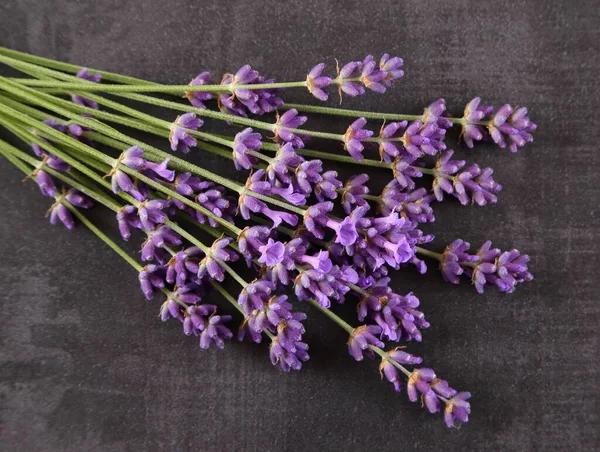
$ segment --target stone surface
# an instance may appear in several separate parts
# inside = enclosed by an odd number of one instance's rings
[[[538,128],[534,143],[515,155],[486,144],[460,154],[492,168],[503,187],[498,205],[484,208],[461,207],[455,201],[436,206],[438,221],[427,229],[437,234],[436,247],[459,237],[478,245],[489,237],[501,248],[515,247],[531,255],[535,280],[508,297],[491,291],[480,297],[467,282],[457,287],[443,283],[437,271],[421,277],[410,270],[394,276],[393,287],[416,292],[432,325],[422,344],[411,348],[455,386],[473,392],[471,422],[459,430],[447,430],[439,416],[431,416],[380,380],[376,363],[355,363],[345,351],[345,333],[311,310],[308,325],[313,357],[302,372],[289,375],[276,371],[268,361],[267,347],[231,342],[223,352],[203,351],[174,324],[163,325],[156,317],[159,302],[145,302],[129,267],[82,226],[71,232],[48,226],[43,214],[49,205],[31,182],[21,186],[21,173],[0,158],[0,256],[0,344],[0,449],[25,451],[138,450],[492,450],[598,450],[598,270],[599,134],[595,116],[600,98],[598,83],[599,14],[596,2],[524,1],[335,1],[273,2],[162,0],[131,1],[99,0],[93,2],[5,0],[0,4],[0,45],[49,57],[164,82],[186,82],[200,71],[229,72],[248,62],[280,80],[300,79],[315,62],[362,58],[363,54],[387,52],[405,57],[407,75],[388,95],[346,100],[345,107],[419,113],[424,105],[443,95],[454,113],[476,94],[495,106],[506,102],[528,106]],[[93,216],[104,227],[114,224],[111,214],[97,208]],[[310,100],[303,93],[289,92],[288,100]],[[216,158],[203,158],[202,163],[217,169]],[[328,124],[342,130],[346,121]],[[352,306],[341,309],[351,319]]]

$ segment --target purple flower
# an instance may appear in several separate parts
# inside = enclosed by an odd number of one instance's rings
[[[227,315],[214,315],[214,314],[209,317],[204,329],[200,334],[199,346],[203,349],[208,349],[213,344],[220,349],[224,349],[224,340],[232,337],[233,333],[224,324],[229,322],[231,320],[231,316]]]
[[[368,174],[358,174],[349,178],[341,191],[341,201],[344,209],[347,214],[350,214],[355,207],[359,207],[367,205],[367,201],[363,197],[369,193],[369,189],[366,183],[369,179]]]
[[[309,73],[306,79],[306,85],[308,90],[313,96],[322,101],[326,101],[328,98],[328,94],[322,89],[330,85],[332,81],[330,77],[324,76],[321,75],[325,67],[325,63],[320,63],[313,67]]]
[[[470,405],[467,401],[472,395],[468,392],[460,392],[446,403],[444,414],[444,419],[447,426],[451,427],[455,426],[456,420],[464,423],[468,422],[468,416],[470,413]]]
[[[306,251],[306,244],[303,238],[299,237],[291,240],[285,244],[284,253],[281,262],[274,265],[268,265],[265,267],[266,271],[265,272],[266,278],[276,284],[288,285],[290,281],[290,272],[294,271],[296,266],[295,262],[301,261],[301,257],[305,255]]]
[[[344,148],[355,160],[360,161],[363,159],[362,151],[364,150],[364,146],[362,142],[373,135],[373,132],[364,128],[367,122],[366,118],[359,118],[352,123],[348,128],[344,136]]]
[[[496,259],[500,256],[501,252],[498,248],[491,249],[491,241],[486,241],[476,253],[477,259],[473,268],[467,267],[464,269],[466,274],[471,277],[471,279],[476,289],[479,293],[483,293],[486,284],[490,283],[497,271],[497,268],[495,264]]]
[[[53,180],[45,171],[39,169],[34,172],[33,177],[39,188],[42,195],[50,197],[54,197],[56,191],[56,187]]]
[[[476,97],[467,104],[464,111],[461,133],[462,139],[469,148],[473,148],[473,141],[479,141],[483,139],[484,134],[480,124],[475,124],[478,123],[483,122],[484,118],[490,114],[493,110],[493,107],[489,106],[480,106],[481,98]]]
[[[250,151],[259,151],[262,145],[261,139],[262,137],[260,133],[254,133],[252,128],[246,128],[241,132],[237,133],[234,139],[232,147],[233,153],[233,160],[237,170],[244,169],[248,170],[258,163],[258,158],[247,153]]]
[[[448,245],[442,254],[440,262],[440,269],[445,280],[455,284],[459,284],[459,276],[463,274],[464,270],[461,264],[467,262],[467,263],[477,261],[478,257],[467,253],[470,247],[469,243],[459,239]]]
[[[464,168],[465,162],[461,160],[454,161],[450,159],[454,151],[448,150],[441,155],[436,162],[435,168],[436,174],[433,185],[433,190],[436,197],[439,201],[443,200],[443,192],[454,195],[464,206],[470,201],[482,206],[488,203],[493,203],[497,202],[497,198],[495,194],[501,190],[502,186],[494,181],[492,177],[493,171],[490,167],[482,170],[477,164],[472,164]]]
[[[388,340],[397,341],[402,339],[406,341],[414,340],[419,342],[423,339],[419,330],[429,328],[429,324],[424,318],[424,314],[416,309],[419,305],[419,299],[411,293],[404,296],[394,293],[389,286],[390,278],[382,278],[367,289],[367,294],[361,298],[357,308],[359,321],[364,321],[368,316],[381,327],[382,333]]]
[[[398,141],[403,135],[408,123],[407,121],[402,121],[400,122],[392,122],[386,125],[385,124],[380,128],[379,143],[379,151],[381,160],[390,163],[392,159],[398,157],[403,149],[402,144]]]
[[[295,174],[295,183],[300,191],[306,194],[312,193],[314,185],[320,183],[323,179],[321,174],[322,170],[322,161],[317,159],[302,162],[296,169]]]
[[[147,300],[151,300],[155,295],[157,291],[165,288],[165,269],[161,266],[153,264],[148,264],[139,273],[138,277],[140,283],[140,287]]]
[[[271,231],[267,226],[253,226],[244,228],[237,238],[237,241],[240,252],[246,260],[249,267],[254,259],[260,257],[263,253],[262,248],[267,245]]]
[[[210,249],[200,263],[197,275],[201,280],[207,273],[212,278],[218,281],[223,281],[225,277],[224,270],[220,263],[231,261],[236,261],[239,257],[234,251],[227,248],[233,239],[228,237],[229,238],[221,238],[214,241]]]
[[[389,54],[385,53],[380,60],[379,65],[380,70],[385,73],[382,83],[387,87],[391,87],[392,81],[400,78],[404,75],[404,71],[400,69],[403,65],[403,61],[401,57],[396,57],[390,58]]]
[[[158,224],[162,224],[169,217],[165,211],[169,206],[169,202],[165,200],[154,199],[143,201],[138,207],[138,215],[143,227],[147,231],[152,231]]]
[[[430,386],[436,394],[445,398],[450,398],[456,395],[457,391],[449,386],[449,383],[445,380],[437,378],[432,381]]]
[[[338,195],[337,190],[341,188],[343,184],[338,178],[337,180],[338,172],[331,170],[326,172],[321,175],[322,178],[320,182],[316,183],[314,186],[314,193],[320,203],[328,199],[336,199]]]
[[[354,329],[348,340],[348,347],[349,353],[353,356],[355,360],[360,361],[363,359],[365,352],[369,357],[373,357],[373,352],[369,348],[369,346],[384,347],[384,343],[379,340],[377,336],[381,334],[381,327],[374,325],[363,325]]]
[[[429,195],[426,189],[422,188],[417,189],[411,192],[402,192],[397,180],[394,179],[385,186],[377,201],[379,210],[384,215],[388,215],[394,211],[398,212],[401,216],[412,222],[422,223],[434,221],[433,209],[431,208],[430,203],[434,198],[430,193]]]
[[[99,83],[101,79],[102,75],[99,73],[94,74],[90,74],[87,68],[81,68],[75,76],[79,78],[90,82]],[[98,105],[96,102],[78,95],[71,95],[72,101],[77,104],[82,106],[94,109],[98,109]]]
[[[444,130],[452,127],[452,122],[447,119],[448,114],[446,108],[445,99],[440,98],[428,106],[425,110],[423,116],[423,123],[428,124],[435,124],[439,128]]]
[[[404,147],[404,151],[402,155],[406,161],[411,162],[425,155],[435,155],[446,148],[444,141],[445,130],[440,128],[434,123],[423,124],[420,120],[415,120],[406,128],[402,137],[401,141]]]
[[[350,290],[347,284],[355,284],[358,280],[358,274],[350,267],[339,268],[338,265],[330,268],[326,273],[321,270],[328,267],[302,269],[294,282],[295,295],[301,300],[305,300],[314,299],[325,308],[329,308],[331,299],[341,303],[344,299],[344,295]]]
[[[273,283],[264,279],[260,279],[252,282],[243,288],[238,298],[238,302],[243,309],[246,315],[250,315],[255,310],[263,310],[271,297],[271,293],[275,288]]]
[[[296,258],[300,263],[308,264],[321,273],[329,273],[332,269],[333,265],[329,257],[328,251],[322,250],[315,256],[304,255]]]
[[[182,306],[173,298],[168,298],[161,306],[159,313],[159,316],[163,322],[173,318],[177,319],[183,322],[184,320],[182,309]]]
[[[440,405],[438,397],[431,387],[431,382],[436,379],[435,372],[431,369],[423,368],[413,370],[408,380],[407,387],[408,399],[415,403],[418,399],[418,393],[421,393],[423,402],[429,411],[433,413],[440,411]]]
[[[183,97],[187,98],[194,107],[203,109],[206,108],[204,103],[212,98],[212,94],[208,92],[198,91],[186,91]],[[190,81],[189,86],[200,86],[210,84],[211,74],[208,72],[203,72]]]
[[[192,196],[196,192],[210,187],[214,184],[209,181],[203,181],[197,177],[193,176],[188,171],[183,173],[179,173],[175,178],[173,182],[174,187],[175,191],[181,195],[186,196]]]
[[[144,243],[142,244],[141,255],[142,260],[149,261],[155,259],[159,262],[164,262],[166,255],[166,251],[163,249],[167,246],[179,246],[182,242],[178,234],[176,233],[167,226],[161,225],[151,232],[148,232],[148,237]]]
[[[366,89],[359,83],[362,71],[362,62],[358,61],[352,61],[343,66],[341,70],[338,69],[338,75],[336,79],[332,80],[332,82],[338,85],[340,90],[352,97],[364,94]]]
[[[527,109],[523,107],[519,108],[514,111],[510,105],[506,104],[499,109],[492,117],[488,128],[491,138],[499,147],[504,148],[508,145],[512,153],[517,152],[518,148],[523,146],[528,142],[532,142],[533,138],[530,132],[536,130],[536,125],[527,117]]]
[[[272,332],[276,332],[278,327],[283,320],[292,320],[292,323],[299,325],[299,331],[304,332],[304,328],[298,319],[306,319],[306,315],[302,313],[295,313],[298,318],[294,320],[294,313],[292,313],[292,307],[291,303],[287,302],[287,296],[283,295],[272,296],[262,310],[254,310],[250,316],[248,323],[250,328],[257,332],[261,332],[266,329]],[[287,322],[285,325],[288,326]]]
[[[225,190],[224,187],[216,185],[211,182],[205,182],[199,190],[195,198],[195,202],[211,212],[219,218],[227,219],[231,219],[234,209],[235,204],[232,199],[224,195]],[[203,224],[207,222],[213,227],[217,227],[219,223],[198,210],[193,209],[189,212],[197,221]],[[176,199],[171,200],[181,209],[185,207],[184,205],[178,205]]]
[[[511,293],[515,291],[517,283],[533,280],[533,276],[528,270],[527,264],[530,259],[528,255],[522,254],[517,249],[512,249],[501,254],[496,261],[496,275],[489,278],[490,282],[495,285],[503,292]]]
[[[189,135],[186,129],[191,130],[198,130],[203,125],[203,121],[196,117],[195,113],[185,113],[185,114],[178,116],[170,128],[169,139],[172,151],[179,151],[185,153],[189,153],[191,147],[195,147],[197,145],[197,141],[193,136]]]
[[[414,178],[419,178],[423,176],[423,174],[410,164],[412,163],[405,160],[401,157],[397,157],[393,164],[393,174],[395,179],[398,183],[401,188],[405,188],[411,190],[415,188]]]
[[[292,144],[290,143],[285,143],[279,147],[275,155],[269,163],[265,171],[269,180],[272,185],[277,181],[288,185],[292,180],[293,173],[304,160],[302,157],[297,155]]]
[[[382,359],[379,369],[382,377],[385,376],[387,380],[393,384],[396,392],[401,392],[401,380],[402,376],[398,368],[388,360]],[[423,361],[421,358],[403,351],[398,347],[387,353],[391,359],[400,364],[419,364]]]
[[[254,114],[261,114],[271,112],[284,103],[278,96],[280,89],[257,89],[239,88],[238,85],[246,85],[268,83],[274,83],[273,79],[266,80],[248,65],[245,65],[234,74],[225,74],[221,83],[223,85],[228,85],[231,95],[221,94],[218,99],[220,108],[232,114],[240,116],[246,116],[246,109]]]
[[[261,213],[273,221],[273,227],[275,228],[284,222],[292,226],[296,226],[299,218],[294,214],[288,212],[276,211],[269,208],[266,203],[252,196],[252,192],[260,194],[270,194],[271,186],[269,182],[260,180],[264,175],[264,170],[259,170],[248,178],[245,187],[246,190],[241,192],[238,201],[239,212],[244,219],[250,219],[250,212],[257,213]]]
[[[304,144],[303,140],[288,129],[297,129],[303,125],[307,121],[307,116],[299,116],[297,109],[290,109],[281,116],[277,115],[276,123],[273,130],[275,135],[274,140],[292,144],[294,148],[303,148]]]
[[[386,72],[378,68],[373,56],[369,54],[364,60],[362,64],[362,68],[360,76],[361,81],[365,87],[375,92],[383,93],[387,90],[384,81],[387,74]]]
[[[58,223],[58,221],[62,222],[65,227],[70,230],[74,228],[75,224],[71,213],[66,206],[61,203],[60,199],[53,204],[49,210],[48,214],[50,223],[54,225]]]
[[[185,285],[188,280],[193,280],[198,274],[200,262],[200,257],[203,253],[198,247],[192,246],[176,253],[167,263],[165,266],[166,270],[165,279],[168,283],[181,287]]]
[[[284,341],[279,333],[272,342],[269,351],[271,361],[273,365],[279,365],[283,371],[287,372],[291,370],[301,370],[302,362],[309,360],[308,345],[300,340],[292,342],[291,346],[286,344],[284,346]]]
[[[119,230],[121,235],[123,239],[127,241],[131,237],[131,233],[130,228],[141,229],[143,227],[138,215],[137,214],[137,208],[132,205],[124,205],[117,213],[117,218]]]
[[[137,171],[151,170],[153,174],[155,174],[167,180],[173,180],[174,176],[174,171],[167,169],[168,159],[159,164],[147,161],[142,156],[144,151],[137,146],[133,146],[121,154],[112,170],[106,175],[111,177],[111,185],[114,193],[121,191],[127,192],[137,200],[141,202],[145,200],[145,196],[137,189],[129,175],[119,169],[119,165],[121,164]]]
[[[88,209],[93,207],[94,203],[90,198],[74,188],[69,188],[64,195],[64,196],[67,201],[74,206],[81,208]]]
[[[257,262],[265,264],[268,266],[273,266],[281,263],[284,257],[285,247],[283,243],[274,241],[272,238],[269,238],[267,243],[259,248],[261,255]]]

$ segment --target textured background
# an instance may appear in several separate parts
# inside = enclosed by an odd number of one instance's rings
[[[201,70],[224,72],[248,62],[280,80],[298,80],[315,62],[362,58],[363,54],[388,52],[405,57],[407,76],[385,97],[372,94],[344,103],[349,107],[416,113],[437,97],[444,96],[455,113],[475,94],[498,106],[505,102],[527,106],[538,127],[534,143],[515,155],[490,145],[479,145],[467,158],[495,169],[497,180],[505,186],[498,205],[479,209],[448,202],[436,208],[437,222],[427,229],[438,234],[437,246],[461,237],[477,245],[489,237],[501,248],[516,247],[532,255],[531,268],[537,278],[509,297],[492,291],[480,297],[467,282],[459,286],[444,284],[436,271],[422,277],[410,271],[394,275],[394,288],[416,291],[432,324],[423,343],[411,348],[455,386],[472,391],[473,419],[461,429],[448,431],[439,416],[431,416],[380,380],[376,363],[355,363],[345,351],[345,334],[311,310],[307,337],[313,356],[301,373],[288,375],[271,368],[265,346],[231,342],[224,352],[203,351],[174,324],[163,325],[156,318],[158,302],[145,303],[130,268],[82,227],[70,233],[48,225],[43,215],[49,204],[31,183],[20,185],[21,173],[0,159],[0,275],[0,449],[7,450],[367,450],[590,450],[598,448],[598,275],[599,129],[597,125],[600,20],[596,1],[412,1],[196,2],[189,0],[97,0],[93,2],[5,0],[0,5],[0,45],[49,57],[164,82],[186,82]],[[95,218],[106,226],[113,223],[112,215],[96,208]],[[307,100],[306,95],[290,92],[288,100]],[[208,158],[203,163],[216,168],[217,160]]]

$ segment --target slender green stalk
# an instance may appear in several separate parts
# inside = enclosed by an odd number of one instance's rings
[[[418,246],[414,247],[418,253],[423,255],[437,260],[440,261],[443,259],[443,254],[437,253]]]
[[[306,81],[254,84],[240,84],[234,83],[228,84],[206,85],[180,85],[138,84],[116,84],[96,83],[90,84],[81,82],[81,78],[79,82],[66,82],[34,80],[28,80],[25,82],[28,86],[44,88],[54,88],[72,91],[76,90],[89,92],[96,91],[100,91],[109,93],[116,92],[151,92],[177,94],[189,92],[232,93],[237,89],[254,90],[285,88],[306,87]],[[0,62],[4,62],[2,56],[0,56]]]
[[[295,109],[301,112],[340,116],[351,117],[356,118],[363,117],[367,119],[384,120],[398,121],[407,120],[412,121],[417,120],[424,121],[424,115],[417,115],[390,113],[363,111],[310,105],[287,103],[280,107],[283,110]],[[454,124],[465,125],[470,124],[474,125],[489,126],[490,121],[476,122],[466,122],[463,118],[451,117],[447,117],[447,119]]]
[[[81,66],[62,62],[22,52],[17,51],[3,47],[0,47],[0,54],[16,59],[36,65],[57,70],[76,74],[83,67]],[[94,69],[90,68],[89,71],[93,73],[98,73],[102,74],[103,79],[119,83],[134,84],[152,84],[154,83],[139,78],[127,76],[111,72]]]

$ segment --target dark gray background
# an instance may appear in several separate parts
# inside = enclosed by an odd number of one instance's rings
[[[478,245],[488,237],[500,248],[516,247],[531,255],[535,280],[508,297],[492,290],[480,297],[467,282],[457,287],[443,283],[437,271],[421,277],[410,270],[394,276],[395,289],[416,292],[432,325],[420,345],[410,347],[455,386],[473,392],[471,422],[458,430],[446,430],[440,417],[430,415],[379,378],[376,362],[355,363],[345,350],[345,334],[312,310],[307,325],[312,357],[301,372],[287,375],[270,366],[265,345],[229,343],[224,351],[203,351],[174,324],[163,325],[156,317],[159,301],[147,303],[139,292],[134,272],[82,226],[71,233],[48,225],[43,215],[49,204],[32,183],[20,185],[21,173],[0,158],[0,276],[1,310],[0,321],[0,447],[4,450],[441,450],[591,450],[598,447],[598,209],[599,193],[598,71],[599,13],[595,1],[339,1],[274,2],[155,0],[48,1],[4,0],[0,6],[0,44],[9,47],[84,65],[170,83],[185,83],[199,71],[228,72],[247,62],[279,80],[298,80],[316,62],[362,58],[363,54],[389,52],[405,58],[406,75],[389,94],[347,99],[344,106],[416,113],[441,95],[455,114],[476,94],[497,107],[506,102],[527,106],[538,127],[534,142],[515,155],[487,144],[463,155],[493,169],[503,187],[498,205],[484,208],[459,206],[455,201],[436,206],[437,222],[427,229],[437,234],[436,247],[459,237]],[[113,224],[113,217],[98,208],[95,217],[104,225]],[[287,100],[308,100],[304,95],[290,91]],[[202,162],[214,168],[219,161],[206,157]],[[341,131],[346,119],[334,124]]]

